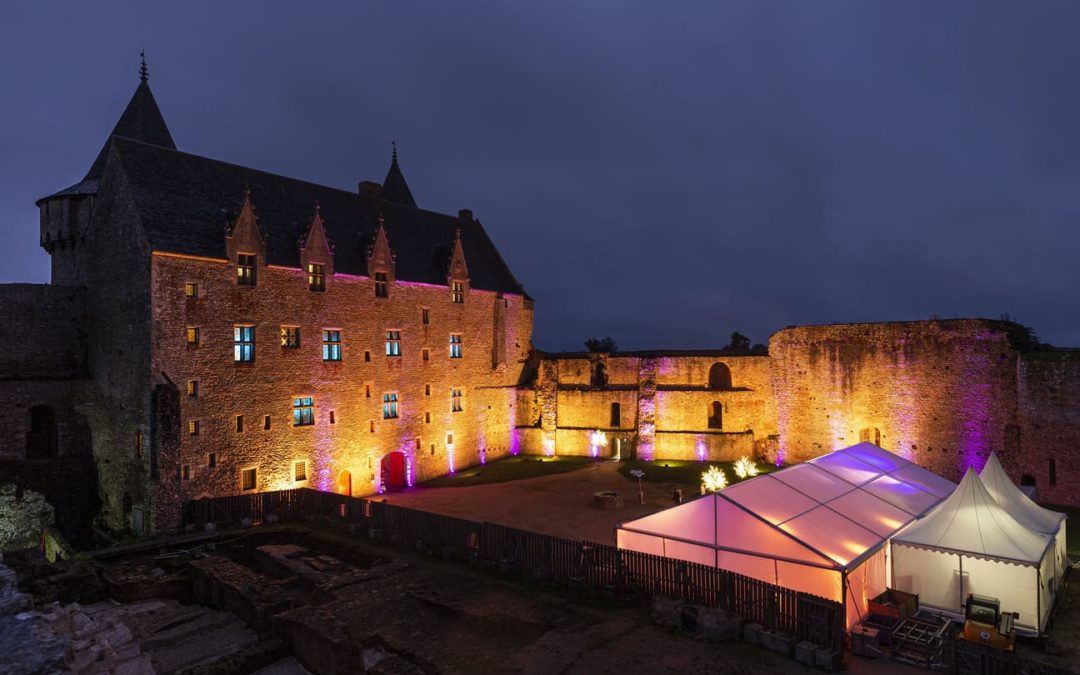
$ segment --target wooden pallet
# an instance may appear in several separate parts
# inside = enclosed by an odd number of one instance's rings
[[[945,641],[950,638],[951,621],[939,615],[923,612],[903,620],[892,630],[892,659],[927,669],[936,669],[941,667],[943,663],[942,653]]]

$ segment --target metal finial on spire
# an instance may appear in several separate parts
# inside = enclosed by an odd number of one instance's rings
[[[397,163],[398,159],[396,140],[392,140],[392,163]]]
[[[139,69],[140,81],[145,84],[148,80],[148,70],[145,58],[145,50],[141,48],[140,53],[140,71]]]

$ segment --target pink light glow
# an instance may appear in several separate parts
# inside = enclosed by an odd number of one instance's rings
[[[702,435],[697,435],[696,440],[696,450],[698,461],[706,461],[707,455],[707,447],[704,439]]]
[[[454,447],[452,444],[448,444],[447,447],[448,471],[450,474],[454,474],[456,470],[455,467],[454,451]]]
[[[403,453],[405,457],[405,478],[407,487],[413,487],[413,461],[412,454],[407,451]]]
[[[548,438],[543,440],[543,450],[545,455],[550,457],[555,455],[555,440],[551,438]]]
[[[481,447],[479,451],[479,461],[481,465],[486,464],[486,448]]]
[[[510,433],[510,446],[509,451],[511,456],[516,456],[520,454],[521,438],[520,430],[513,428]]]

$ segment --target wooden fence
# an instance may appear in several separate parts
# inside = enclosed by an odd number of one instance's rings
[[[358,498],[306,489],[296,489],[191,501],[184,508],[184,524],[200,526],[208,522],[251,520],[255,524],[271,514],[281,517],[318,515],[340,517],[360,524],[374,538],[489,567],[497,571],[568,586],[601,590],[623,596],[630,595],[645,599],[660,595],[737,613],[747,621],[787,633],[836,654],[842,650],[844,635],[844,608],[842,604],[705,565],[621,549],[608,545],[562,538],[485,522],[476,522]]]

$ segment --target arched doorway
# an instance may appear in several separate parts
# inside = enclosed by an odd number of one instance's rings
[[[723,390],[732,388],[732,383],[730,370],[726,364],[718,362],[712,365],[709,372],[709,382],[708,387],[712,390]]]
[[[342,470],[337,478],[336,492],[348,496],[352,496],[352,476],[350,470]]]
[[[406,487],[406,459],[404,453],[396,451],[388,454],[382,459],[381,466],[382,485],[387,489],[400,489]]]
[[[30,410],[30,428],[27,434],[26,459],[45,459],[57,457],[57,431],[54,410],[48,405],[35,405]]]

